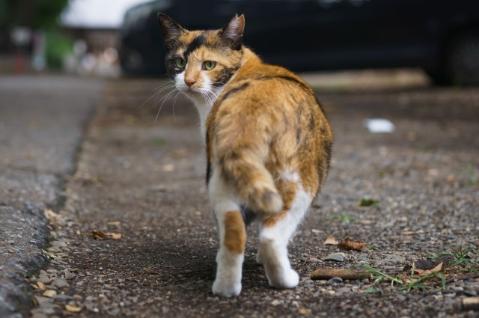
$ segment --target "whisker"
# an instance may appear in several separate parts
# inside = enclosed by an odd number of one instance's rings
[[[155,121],[157,121],[159,117],[161,111],[166,102],[169,98],[170,97],[172,97],[175,92],[178,92],[174,89],[168,92],[168,93],[164,95],[160,101],[161,101],[161,103],[157,112],[155,119]]]
[[[163,92],[175,86],[174,82],[168,82],[163,85],[162,85],[153,92],[140,106],[141,107],[143,107],[149,102]]]
[[[175,108],[178,97],[180,93],[180,91],[176,91],[178,92],[173,96],[174,101],[173,99],[172,111],[173,109],[173,120],[176,121]]]

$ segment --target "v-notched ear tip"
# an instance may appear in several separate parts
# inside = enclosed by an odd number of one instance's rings
[[[235,27],[244,31],[245,22],[245,18],[244,14],[237,15],[239,14],[237,13],[235,13],[235,15],[229,22],[226,28],[231,27]]]

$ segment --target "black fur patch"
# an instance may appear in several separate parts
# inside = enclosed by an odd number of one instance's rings
[[[265,76],[254,78],[257,80],[268,80],[277,79],[281,79],[296,83],[304,88],[308,89],[310,88],[297,79],[293,77],[281,75],[278,75],[274,76]]]
[[[222,102],[228,98],[232,95],[237,93],[245,89],[249,86],[249,83],[247,82],[237,87],[235,87],[226,92],[223,96],[221,102]]]
[[[206,173],[206,183],[208,186],[211,176],[211,165],[209,161],[207,162]]]
[[[213,86],[217,86],[216,87],[225,85],[234,74],[237,70],[239,68],[226,68],[221,71],[220,75],[217,80],[213,83]]]
[[[255,212],[246,207],[241,205],[240,208],[241,213],[243,220],[247,226],[248,225],[254,221],[257,215]]]
[[[203,35],[199,35],[189,44],[184,52],[184,56],[185,60],[188,60],[188,56],[194,51],[200,47],[205,44],[206,39]]]
[[[179,69],[175,64],[175,56],[171,56],[173,57],[167,57],[167,59],[165,61],[166,69],[167,73],[170,77],[174,77],[174,75],[182,72],[183,70],[184,69]]]

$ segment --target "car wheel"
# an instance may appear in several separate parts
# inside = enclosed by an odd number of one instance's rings
[[[424,71],[429,77],[434,85],[443,86],[451,85],[451,81],[450,79],[444,70],[436,69],[424,69]]]
[[[479,35],[468,35],[460,38],[454,42],[451,48],[448,61],[447,73],[452,84],[459,85],[479,85]]]

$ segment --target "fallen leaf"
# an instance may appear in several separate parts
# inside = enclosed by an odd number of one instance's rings
[[[59,214],[50,209],[46,209],[45,208],[44,213],[45,216],[52,225],[58,225],[62,223],[62,216]]]
[[[114,240],[120,240],[122,238],[122,234],[121,233],[107,232],[106,235],[110,238]]]
[[[303,307],[299,307],[298,309],[298,313],[303,316],[307,316],[311,315],[311,309]]]
[[[106,232],[94,230],[91,233],[94,239],[109,239],[118,240],[122,238],[122,234],[120,233],[110,232]]]
[[[77,313],[81,311],[83,309],[80,307],[75,305],[69,304],[68,303],[65,307],[65,309],[69,312],[73,313]]]
[[[352,280],[367,279],[371,276],[369,272],[362,270],[347,269],[335,268],[319,268],[314,271],[310,274],[311,279],[316,280],[325,280],[330,279],[334,277],[339,277],[346,280]]]
[[[350,250],[361,251],[367,247],[367,245],[365,242],[357,241],[352,240],[348,238],[347,238],[338,243],[338,247],[345,250]]]
[[[107,238],[104,232],[100,231],[97,231],[95,230],[91,232],[92,235],[94,239],[105,239]]]
[[[425,270],[429,270],[433,268],[438,265],[441,261],[437,261],[430,258],[425,258],[427,259],[422,259],[416,260],[413,264],[413,266],[416,269]],[[409,267],[409,269],[412,268],[412,267]]]
[[[426,276],[435,273],[441,272],[443,268],[443,264],[442,262],[440,263],[434,267],[435,268],[425,270],[423,269],[414,268],[414,272],[418,274],[420,276]]]
[[[119,228],[121,224],[119,221],[110,221],[112,222],[108,222],[107,225],[113,227]]]
[[[324,242],[324,245],[338,245],[339,243],[336,239],[336,238],[332,236],[328,236]]]
[[[43,296],[51,298],[56,296],[57,294],[58,293],[54,290],[46,290],[43,294]]]
[[[369,225],[374,223],[374,221],[372,220],[368,220],[364,219],[366,220],[361,220],[358,222],[364,225]]]
[[[462,299],[462,309],[465,310],[479,310],[479,297],[467,297]]]
[[[45,290],[46,288],[45,284],[42,282],[38,281],[36,284],[37,288],[41,290]]]
[[[359,203],[359,206],[362,207],[369,207],[373,206],[378,205],[379,201],[374,199],[368,198],[362,198]]]

